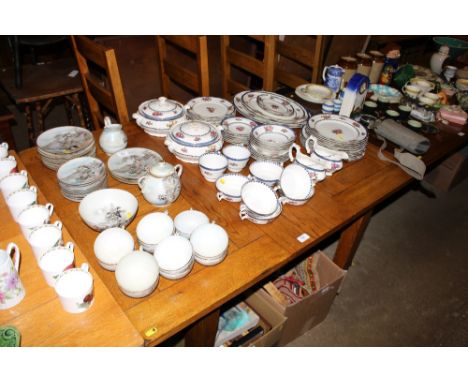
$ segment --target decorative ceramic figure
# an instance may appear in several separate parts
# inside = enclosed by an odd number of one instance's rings
[[[442,71],[443,64],[445,60],[449,57],[449,47],[445,45],[444,45],[440,47],[439,51],[433,54],[430,61],[430,66],[432,71],[437,74],[440,74]]]
[[[107,155],[111,155],[127,147],[127,136],[123,129],[121,124],[113,124],[109,117],[104,117],[104,127],[99,139],[100,146]]]
[[[150,203],[160,207],[168,205],[175,201],[178,197],[181,190],[180,177],[182,174],[183,169],[182,165],[178,164],[174,166],[166,162],[158,162],[150,168],[147,174],[138,180],[138,184],[146,200]]]

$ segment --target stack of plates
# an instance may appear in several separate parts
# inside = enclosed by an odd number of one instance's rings
[[[131,184],[137,184],[139,178],[146,175],[147,169],[151,167],[154,164],[162,160],[161,155],[154,151],[144,148],[129,148],[119,151],[111,156],[108,161],[108,167],[112,177],[124,183]]]
[[[224,99],[215,97],[199,97],[191,100],[185,105],[186,115],[193,120],[201,120],[215,124],[219,124],[226,118],[232,117],[236,114],[232,103]]]
[[[346,152],[351,161],[360,159],[364,156],[367,145],[368,137],[368,131],[359,123],[354,120],[344,116],[329,114],[320,114],[310,118],[307,126],[302,130],[301,139],[303,146],[310,135],[316,137],[319,145],[329,149]]]
[[[85,196],[94,191],[107,187],[107,175],[104,163],[101,160],[94,157],[83,157],[70,160],[63,164],[57,171],[57,177],[61,191],[64,197],[70,200],[78,202],[82,200]]]
[[[240,114],[257,122],[263,124],[279,124],[288,126],[292,128],[301,128],[306,124],[309,114],[303,106],[295,101],[281,95],[275,93],[262,91],[245,91],[237,94],[234,98],[234,103]]]
[[[250,134],[253,128],[257,126],[257,123],[249,119],[241,117],[230,117],[222,121],[222,125],[223,129],[222,131],[224,140],[229,143],[239,145],[247,145],[249,142]]]
[[[295,140],[295,133],[291,128],[279,125],[261,125],[252,129],[249,142],[249,149],[251,153],[251,156],[257,160],[263,160],[277,162],[284,162],[288,160],[289,156],[289,149]]]
[[[92,133],[84,128],[72,126],[64,126],[50,129],[39,135],[36,142],[38,152],[44,165],[52,170],[56,170],[64,163],[72,159],[85,156],[96,156],[96,148],[94,139]]]

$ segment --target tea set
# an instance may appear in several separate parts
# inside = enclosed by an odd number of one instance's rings
[[[89,270],[88,264],[84,264],[79,268],[75,268],[74,244],[70,242],[63,245],[62,225],[61,221],[49,222],[55,207],[49,203],[42,205],[37,203],[37,188],[29,185],[28,173],[23,170],[17,173],[16,162],[12,156],[7,162],[14,163],[15,167],[8,166],[9,173],[0,178],[0,189],[14,220],[20,227],[31,248],[40,270],[46,283],[54,289],[64,310],[70,313],[80,313],[85,311],[93,304],[93,278]],[[0,293],[2,297],[0,301],[0,310],[9,309],[20,303],[25,298],[25,289],[19,276],[20,256],[20,251],[16,243],[9,243],[6,250],[0,249]],[[0,144],[1,149],[8,149],[8,145]]]

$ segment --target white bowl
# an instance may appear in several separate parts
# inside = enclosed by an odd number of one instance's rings
[[[138,208],[138,201],[132,194],[124,190],[107,188],[95,191],[89,194],[80,202],[79,209],[79,214],[88,226],[98,231],[102,231],[108,228],[117,227],[125,227],[133,220]]]
[[[218,200],[223,200],[223,199],[234,202],[239,202],[241,199],[241,190],[243,185],[249,181],[248,177],[238,174],[225,174],[216,180],[216,187],[218,191],[217,196]]]
[[[153,246],[159,243],[164,239],[169,236],[173,234],[174,230],[174,223],[171,217],[167,213],[159,212],[156,212],[145,215],[139,222],[136,229],[137,238],[140,243],[145,246]]]
[[[227,158],[223,155],[217,152],[212,152],[201,155],[199,159],[199,164],[200,170],[205,179],[210,182],[215,182],[217,178],[221,176],[224,173],[228,166],[228,162]]]
[[[298,200],[302,200],[306,199],[311,192],[313,187],[313,183],[309,174],[309,172],[302,166],[294,163],[287,166],[284,170],[281,176],[280,182],[280,186],[283,193],[287,198]]]
[[[198,255],[207,259],[205,260],[224,258],[225,254],[227,251],[229,239],[228,240],[228,235],[224,228],[214,223],[206,223],[194,230],[190,238],[196,260]]]
[[[117,264],[120,260],[122,258],[130,253],[134,250],[134,241],[130,233],[122,228],[114,227],[102,231],[97,237],[94,243],[94,252],[99,263],[105,270],[115,271]]]
[[[279,164],[275,162],[263,161],[254,161],[249,167],[250,174],[256,179],[270,186],[272,186],[280,179],[283,169]]]
[[[242,187],[241,194],[242,200],[246,207],[257,214],[262,215],[271,215],[277,210],[278,206],[278,199],[274,191],[268,186],[263,183],[256,181],[249,181]]]
[[[176,272],[186,267],[191,261],[193,256],[192,251],[192,247],[188,239],[181,236],[170,236],[162,240],[155,248],[154,255],[162,272],[168,271],[172,271]]]
[[[175,227],[178,234],[188,239],[194,230],[201,225],[209,222],[208,217],[203,213],[199,211],[190,209],[180,213],[175,217],[174,222]]]
[[[116,267],[115,272],[117,283],[122,292],[128,296],[138,298],[146,296],[153,292],[157,285],[159,278],[159,267],[154,257],[154,256],[143,251],[134,251],[120,259]]]
[[[248,148],[243,146],[233,145],[229,145],[224,147],[222,151],[223,155],[227,158],[228,162],[228,167],[229,171],[234,172],[240,172],[246,165],[249,159],[251,154]]]

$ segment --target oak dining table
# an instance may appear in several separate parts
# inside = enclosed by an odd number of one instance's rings
[[[173,204],[163,209],[151,205],[143,197],[137,185],[124,184],[109,176],[108,187],[127,190],[137,197],[139,205],[137,216],[126,229],[136,238],[136,227],[141,218],[150,212],[167,210],[173,219],[178,213],[191,208],[204,212],[209,218],[225,228],[229,236],[228,256],[222,263],[210,267],[196,264],[190,274],[183,279],[172,281],[161,277],[156,290],[147,297],[137,299],[128,297],[121,292],[116,282],[114,273],[100,267],[93,251],[93,244],[98,234],[85,224],[79,215],[77,203],[65,199],[61,194],[54,171],[47,169],[42,163],[35,147],[20,152],[20,156],[30,175],[38,185],[49,202],[54,204],[56,213],[62,221],[92,267],[129,320],[143,338],[146,346],[158,345],[183,330],[186,346],[213,346],[220,310],[223,305],[251,288],[262,286],[272,274],[288,264],[312,253],[320,243],[334,234],[339,234],[339,240],[334,259],[335,263],[345,269],[349,268],[374,208],[411,183],[413,179],[398,167],[393,164],[379,160],[377,156],[378,147],[370,142],[363,159],[345,164],[344,168],[316,185],[314,196],[303,206],[285,205],[280,216],[269,224],[259,225],[239,219],[239,204],[217,199],[215,185],[206,181],[200,173],[198,165],[179,162],[167,149],[163,139],[147,135],[132,121],[123,127],[128,135],[128,147],[144,147],[157,151],[166,162],[183,164],[184,171],[181,177],[182,189],[180,196]],[[423,159],[428,165],[434,164],[468,143],[466,126],[461,129],[464,135],[442,125],[440,133],[430,137],[432,146]],[[107,163],[108,156],[98,148],[97,156]],[[95,131],[94,135],[97,142],[100,131]],[[248,174],[248,165],[242,172]]]

